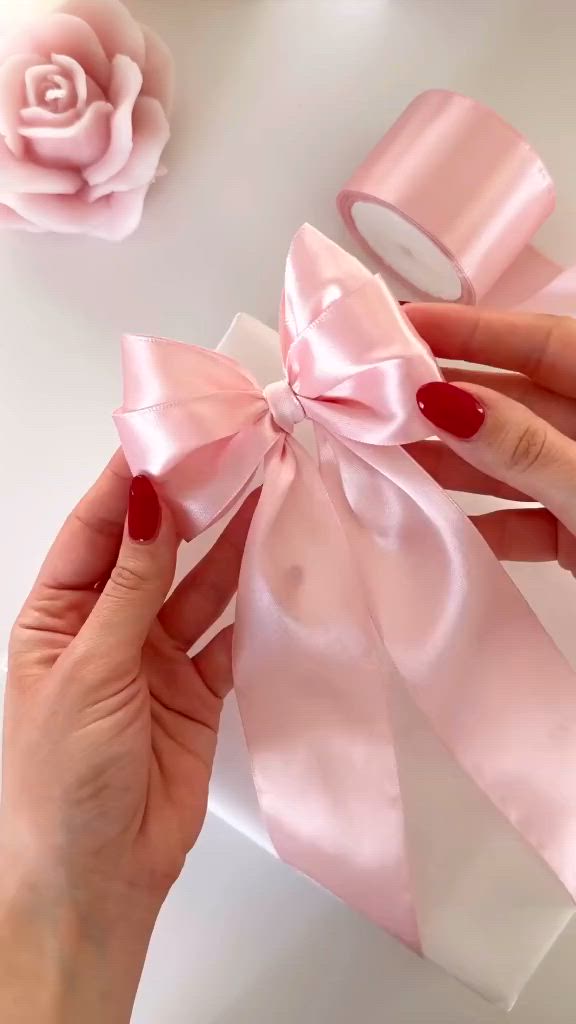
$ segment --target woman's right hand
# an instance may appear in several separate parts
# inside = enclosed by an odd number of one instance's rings
[[[494,312],[471,307],[436,304],[405,305],[405,313],[437,358],[487,365],[514,372],[510,374],[449,368],[444,371],[448,383],[432,383],[421,388],[417,396],[420,409],[433,425],[439,441],[426,441],[407,446],[409,453],[446,489],[485,494],[525,502],[535,501],[545,507],[507,508],[471,518],[499,559],[518,561],[558,560],[561,566],[576,574],[576,319],[550,316]]]

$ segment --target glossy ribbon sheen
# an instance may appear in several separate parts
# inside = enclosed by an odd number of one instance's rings
[[[410,882],[401,794],[388,702],[390,681],[401,682],[459,763],[574,894],[576,884],[576,680],[556,648],[467,517],[401,447],[430,434],[414,400],[418,386],[441,376],[432,356],[379,278],[307,225],[295,236],[288,259],[280,329],[286,379],[262,390],[236,362],[220,354],[162,339],[127,337],[124,343],[125,402],[115,419],[132,471],[151,474],[174,510],[181,533],[191,539],[236,504],[264,465],[264,484],[247,543],[239,584],[234,659],[235,683],[261,808],[278,854],[418,950],[417,911]],[[313,424],[319,449],[316,462],[292,436],[293,425],[305,416]]]
[[[550,215],[555,205],[555,185],[543,162],[524,137],[491,110],[472,99],[448,91],[431,90],[415,98],[351,178],[338,197],[338,206],[349,230],[390,275],[391,270],[358,229],[354,214],[356,203],[369,203],[389,209],[417,228],[448,257],[460,281],[461,302],[562,314],[576,315],[576,267],[565,268],[544,256],[530,244],[536,231]],[[404,277],[403,281],[414,290],[415,282]],[[418,290],[422,298],[430,300],[431,295]]]

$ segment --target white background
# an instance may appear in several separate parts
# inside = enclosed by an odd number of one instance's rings
[[[243,309],[273,324],[282,282],[283,261],[292,234],[305,219],[353,250],[333,206],[337,189],[406,103],[423,88],[442,86],[465,91],[493,105],[529,135],[553,170],[559,184],[560,216],[542,234],[548,253],[576,257],[576,147],[574,143],[576,9],[571,0],[134,0],[133,9],[163,34],[176,55],[179,83],[173,142],[166,158],[171,172],[152,192],[141,231],[120,246],[89,240],[7,234],[0,238],[0,567],[0,651],[5,649],[9,627],[51,537],[74,500],[92,480],[116,443],[109,414],[120,398],[118,339],[123,330],[169,335],[208,345],[216,344],[236,311]],[[484,1024],[501,1016],[434,968],[420,961],[213,817],[164,911],[155,937],[135,1016],[136,1024],[337,1024],[356,1020],[364,1024]],[[576,936],[566,935],[544,964],[511,1017],[513,1024],[567,1024],[574,1019]],[[574,584],[551,568],[520,569],[517,574],[564,649],[574,657]],[[17,3],[1,0],[3,17]]]

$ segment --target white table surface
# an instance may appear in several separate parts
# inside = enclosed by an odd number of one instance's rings
[[[548,252],[576,258],[576,147],[574,143],[574,53],[576,10],[571,0],[133,0],[132,9],[161,32],[175,51],[179,82],[174,138],[166,159],[171,172],[153,191],[140,232],[119,247],[92,240],[6,234],[0,238],[1,325],[0,342],[0,565],[0,652],[5,650],[10,625],[53,534],[73,502],[90,483],[116,443],[110,415],[120,396],[118,338],[123,330],[168,335],[208,345],[215,345],[240,308],[274,324],[287,246],[295,229],[306,219],[354,251],[334,209],[336,190],[404,105],[421,89],[439,85],[467,92],[496,106],[536,143],[559,181],[560,215],[541,235]],[[314,886],[274,860],[214,817],[167,904],[155,936],[134,1018],[137,1024],[297,1024],[381,1024],[485,1024],[502,1016],[432,967],[418,960]],[[569,1024],[576,1009],[576,934],[562,938],[509,1018],[516,1024]],[[576,656],[573,583],[550,567],[516,570],[546,623],[570,656]],[[0,0],[0,18],[6,18],[18,0]]]

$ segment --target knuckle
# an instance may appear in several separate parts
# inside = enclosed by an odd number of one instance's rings
[[[94,514],[90,514],[84,511],[85,500],[67,516],[66,524],[76,524],[91,534],[101,536],[105,538],[117,538],[122,536],[123,524],[105,517]]]
[[[105,655],[105,650],[101,645],[96,651],[93,645],[77,638],[70,646],[66,652],[65,665],[69,674],[75,678],[84,678],[93,677],[99,673],[103,659]]]
[[[547,323],[546,339],[549,348],[560,342],[563,346],[568,339],[573,343],[576,338],[576,325],[573,318],[567,315],[555,315],[551,314],[546,317]]]
[[[560,522],[556,520],[557,542],[557,559],[561,568],[570,572],[576,578],[576,539],[572,533]]]
[[[472,321],[468,334],[465,340],[465,351],[463,355],[464,359],[474,362],[479,349],[481,350],[481,342],[483,327],[483,323],[482,318],[478,317]]]
[[[573,346],[576,341],[576,326],[572,317],[559,315],[542,315],[543,332],[537,348],[533,352],[525,369],[526,374],[537,381],[540,377],[546,378],[554,367],[556,361],[555,354],[566,350],[567,345]]]
[[[573,344],[576,340],[576,325],[573,317],[568,315],[555,316],[557,336],[563,341],[569,338]]]
[[[115,647],[101,642],[101,637],[94,635],[83,637],[77,637],[67,650],[62,665],[62,669],[66,677],[77,683],[81,682],[85,686],[101,686],[108,683],[116,687],[120,686],[124,681],[125,671],[121,648]]]
[[[122,563],[115,566],[112,571],[106,589],[108,596],[114,598],[141,591],[147,588],[149,584],[148,578],[141,567],[133,563]]]
[[[521,430],[519,434],[510,440],[506,457],[507,469],[517,473],[525,473],[542,464],[548,457],[548,430],[544,423],[538,421],[528,424]]]

